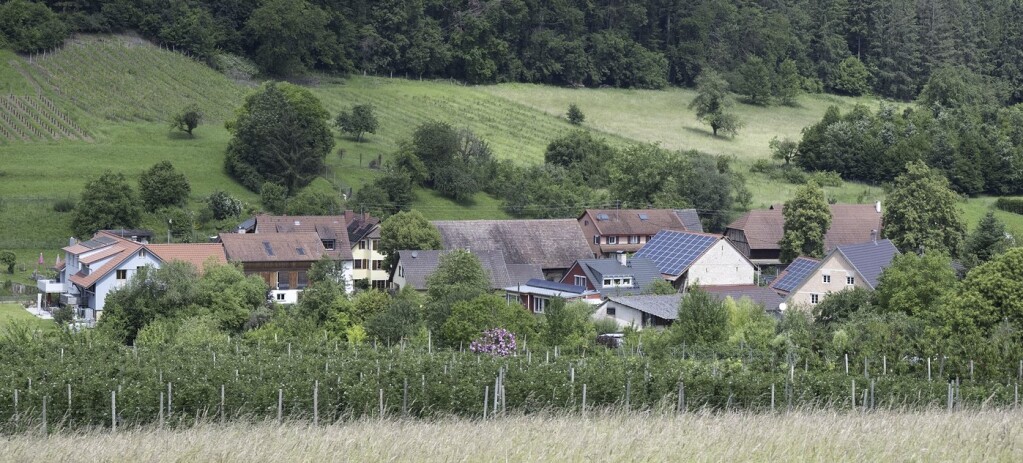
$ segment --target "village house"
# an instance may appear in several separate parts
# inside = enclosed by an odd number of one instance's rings
[[[771,287],[785,294],[788,306],[800,305],[805,306],[816,305],[831,293],[857,287],[873,290],[877,287],[880,275],[899,252],[888,239],[863,243],[839,246],[813,267],[808,267],[809,259],[800,263],[799,267],[789,267]]]
[[[651,260],[644,258],[629,257],[623,253],[619,253],[612,259],[585,259],[577,261],[567,271],[561,282],[578,286],[597,292],[602,299],[614,295],[618,296],[638,294],[649,288],[656,282],[662,280],[658,267]]]
[[[450,250],[398,250],[399,257],[393,280],[393,287],[399,290],[406,287],[410,287],[418,291],[427,291],[427,278],[437,270],[441,257],[451,252]],[[484,271],[490,280],[490,288],[496,290],[502,290],[507,287],[524,283],[532,279],[543,279],[543,274],[539,266],[528,264],[507,264],[501,251],[492,250],[471,251],[478,259]]]
[[[769,314],[779,318],[786,307],[785,298],[770,287],[755,285],[721,285],[719,286],[705,286],[701,288],[719,300],[730,298],[735,301],[739,301],[743,299],[747,299],[760,306]]]
[[[609,319],[614,320],[620,328],[631,327],[638,330],[653,327],[667,327],[678,318],[678,308],[683,295],[679,293],[670,295],[648,295],[614,296],[608,298],[598,307],[592,316],[594,320]]]
[[[586,209],[577,220],[595,256],[612,257],[621,252],[632,253],[637,251],[659,231],[666,230],[703,232],[701,221],[695,209],[676,210],[666,209]]]
[[[223,233],[218,237],[222,243],[228,260],[240,264],[245,275],[259,275],[269,286],[271,299],[281,304],[293,304],[297,302],[299,293],[309,285],[308,273],[313,264],[325,256],[330,256],[317,232],[289,232],[287,233],[257,233],[251,234]],[[352,290],[350,259],[343,268],[343,281],[347,292]]]
[[[767,209],[751,210],[727,226],[724,234],[740,252],[758,266],[780,266],[780,243],[784,235],[783,205],[774,205]],[[865,242],[877,238],[882,229],[881,202],[873,204],[833,204],[829,206],[831,211],[831,224],[825,235],[825,252],[829,252],[839,246]]]
[[[431,222],[440,232],[443,249],[466,249],[474,252],[486,250],[497,250],[501,251],[507,264],[526,264],[540,267],[546,278],[554,281],[559,280],[576,260],[593,258],[594,255],[577,221],[573,219],[524,219],[522,220],[477,220],[435,221]]]
[[[515,285],[504,288],[506,300],[510,303],[518,302],[535,314],[543,314],[551,300],[559,297],[567,302],[581,301],[593,304],[600,302],[600,296],[598,292],[581,286],[541,279],[532,279],[522,284]]]
[[[101,317],[107,295],[127,283],[141,267],[149,266],[157,269],[164,263],[172,261],[185,261],[202,271],[205,262],[226,263],[227,259],[222,246],[218,244],[150,244],[123,238],[117,232],[100,231],[89,240],[79,242],[72,237],[67,247],[63,248],[65,255],[64,262],[57,265],[58,275],[56,280],[37,280],[40,292],[46,294],[59,294],[59,304],[73,308],[79,318],[89,321],[95,321]],[[146,233],[133,233],[137,240]]]
[[[757,268],[723,236],[695,232],[661,231],[635,254],[634,258],[646,258],[653,262],[658,268],[664,279],[672,283],[673,287],[680,288],[698,284],[702,286],[729,285],[749,285],[756,284]]]

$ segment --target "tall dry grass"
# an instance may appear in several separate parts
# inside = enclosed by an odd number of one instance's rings
[[[785,414],[693,413],[679,416],[650,413],[603,413],[584,418],[577,415],[516,416],[487,421],[456,419],[434,421],[364,420],[317,427],[299,423],[206,425],[179,430],[135,429],[116,432],[102,431],[0,437],[0,459],[7,461],[83,461],[92,463],[122,461],[163,462],[218,461],[222,462],[311,461],[749,461],[1023,461],[1023,415],[1018,411],[962,411],[953,413],[935,410],[920,412],[883,411],[865,414],[822,411],[802,411]]]

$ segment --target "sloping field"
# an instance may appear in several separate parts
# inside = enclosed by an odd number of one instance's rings
[[[218,122],[230,117],[246,89],[205,65],[179,53],[157,47],[143,40],[125,36],[81,36],[68,41],[64,47],[56,52],[36,57],[33,61],[33,69],[43,88],[63,97],[85,112],[97,118],[115,121],[165,121],[189,104],[198,104],[209,122]]]

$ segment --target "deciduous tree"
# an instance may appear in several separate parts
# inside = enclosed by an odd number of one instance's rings
[[[910,162],[906,168],[906,172],[896,178],[893,189],[888,196],[887,204],[883,214],[884,234],[903,252],[937,251],[957,255],[962,249],[966,227],[957,204],[960,198],[950,189],[948,180],[921,162]]]
[[[823,188],[812,181],[798,190],[794,198],[785,203],[783,211],[784,221],[784,233],[781,243],[781,261],[785,263],[791,262],[800,256],[820,258],[824,256],[824,238],[831,224],[831,212],[826,199]]]
[[[137,227],[141,219],[140,201],[123,174],[108,171],[86,182],[78,202],[72,214],[72,231],[80,237],[85,238],[89,237],[98,230],[120,228],[132,228]]]
[[[373,105],[369,104],[357,104],[349,109],[340,112],[335,119],[335,123],[343,132],[355,135],[358,142],[362,142],[364,133],[375,133],[379,125],[378,119],[375,114]]]
[[[414,210],[399,212],[389,217],[381,223],[380,252],[385,255],[384,267],[393,275],[398,259],[398,250],[433,250],[441,248],[441,237],[439,231],[419,212]]]
[[[142,173],[139,179],[139,193],[146,210],[152,212],[162,207],[175,206],[184,206],[187,202],[191,189],[188,181],[184,174],[176,170],[169,161],[161,161]]]
[[[193,131],[202,121],[203,115],[198,106],[193,104],[187,107],[172,117],[172,128],[185,132],[191,137],[193,137]]]
[[[729,111],[733,103],[728,92],[728,83],[716,72],[712,70],[705,70],[696,78],[697,90],[697,95],[688,107],[696,110],[697,119],[711,126],[712,131],[715,136],[721,131],[727,134],[736,135],[742,125],[737,116]]]

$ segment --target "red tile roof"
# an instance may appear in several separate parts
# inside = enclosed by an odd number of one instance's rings
[[[588,220],[593,224],[601,235],[647,235],[652,236],[662,230],[689,231],[683,223],[676,211],[668,209],[586,209],[579,219]]]
[[[831,226],[825,235],[825,249],[831,250],[839,246],[866,242],[872,240],[872,232],[880,232],[882,214],[877,212],[875,204],[830,204],[832,216]],[[743,231],[751,249],[762,249],[775,250],[780,249],[779,242],[783,239],[784,227],[783,209],[779,204],[769,209],[752,210],[729,225],[729,228]]]
[[[220,237],[227,257],[230,261],[241,262],[296,262],[315,261],[328,254],[316,232],[294,232],[292,233],[261,233],[251,234],[221,233]]]
[[[176,261],[183,261],[192,264],[201,273],[206,262],[211,260],[218,264],[227,264],[227,258],[224,250],[224,246],[220,243],[194,243],[190,244],[150,244],[146,246],[149,250],[161,260],[165,262]]]

